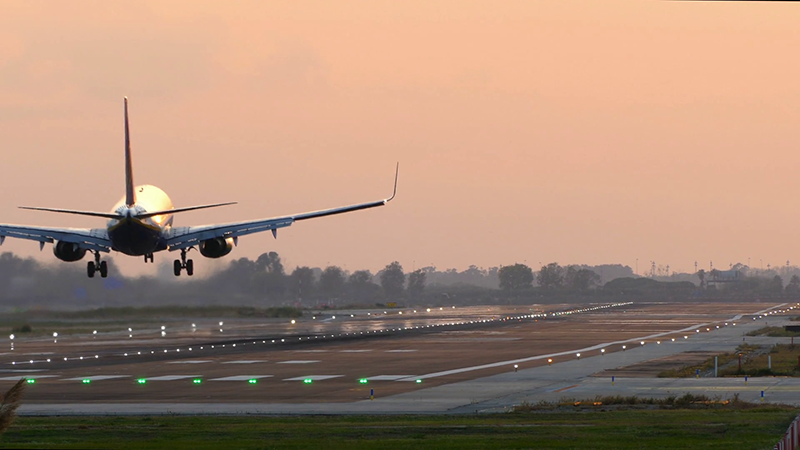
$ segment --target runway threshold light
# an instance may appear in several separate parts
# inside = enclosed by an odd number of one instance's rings
[[[416,379],[416,383],[418,384],[422,383],[422,380],[420,379]]]
[[[192,380],[193,384],[200,384],[202,383],[202,379],[197,378]]]
[[[314,381],[310,378],[307,378],[303,380],[303,383],[306,384],[312,384],[313,382]]]
[[[249,379],[248,382],[250,384],[255,384],[257,383],[257,379]]]
[[[362,384],[366,384],[368,383],[368,379],[366,378],[361,378],[363,379],[359,379],[359,383]]]
[[[137,379],[137,383],[140,384],[146,384],[146,379],[144,378],[139,378],[141,379]]]
[[[35,379],[28,379],[26,380],[27,384],[33,384],[35,383]]]
[[[91,383],[91,379],[83,379],[82,382],[84,384],[89,384]]]

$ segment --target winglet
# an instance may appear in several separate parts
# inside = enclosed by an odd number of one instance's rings
[[[397,186],[399,174],[399,163],[398,161],[396,168],[396,173],[395,177],[394,188],[392,196],[385,200],[384,202],[387,203],[393,199],[395,198],[397,190]]]
[[[131,207],[136,203],[136,199],[134,187],[132,162],[129,130],[128,109],[128,100],[126,96],[124,99],[124,122],[125,144],[125,166],[126,188],[126,206]]]

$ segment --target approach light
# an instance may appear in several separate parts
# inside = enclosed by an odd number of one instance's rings
[[[15,335],[13,334],[12,334],[8,337],[12,340],[15,339]]]
[[[603,349],[605,348],[601,349],[601,354],[604,354],[605,353],[605,349]]]
[[[97,330],[93,330],[95,331],[92,331],[92,334],[96,336],[97,336]]]
[[[368,379],[367,378],[363,378],[359,380],[359,383],[362,384],[366,384],[368,383]]]
[[[580,358],[581,354],[579,353],[577,353],[576,356],[578,359]]]
[[[162,325],[161,328],[161,330],[165,330],[165,326]]]
[[[645,343],[646,342],[642,341],[641,340],[640,345],[644,346],[642,345],[645,345]]]
[[[671,341],[674,342],[675,340],[675,338],[671,338]]]
[[[548,361],[548,365],[551,365],[553,361],[552,358],[548,358],[547,363]]]
[[[54,338],[57,338],[58,337],[58,333],[56,332],[54,332],[53,335]]]

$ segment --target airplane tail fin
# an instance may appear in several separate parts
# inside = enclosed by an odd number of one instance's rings
[[[130,140],[129,130],[128,109],[128,100],[126,96],[124,99],[124,122],[125,144],[125,161],[126,195],[126,206],[131,207],[136,203],[136,199],[134,186]]]

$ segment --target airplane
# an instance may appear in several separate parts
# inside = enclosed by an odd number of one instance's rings
[[[278,228],[287,227],[298,221],[384,206],[396,196],[399,164],[396,169],[394,187],[391,197],[376,201],[292,215],[256,220],[198,226],[174,227],[173,220],[176,213],[237,204],[230,202],[175,208],[165,192],[152,185],[134,185],[128,116],[128,98],[124,97],[125,170],[125,195],[112,209],[110,213],[37,207],[18,207],[23,209],[89,216],[109,219],[105,228],[58,228],[5,224],[0,224],[0,246],[7,237],[39,241],[41,251],[46,243],[53,243],[53,254],[62,261],[73,262],[83,259],[87,252],[93,253],[94,260],[87,263],[87,276],[92,279],[97,272],[103,278],[108,277],[108,266],[106,261],[101,260],[101,253],[109,253],[113,250],[131,256],[143,256],[145,263],[154,261],[154,253],[162,251],[180,251],[180,259],[175,259],[173,266],[175,276],[179,276],[184,269],[189,277],[194,273],[193,260],[186,257],[190,250],[198,250],[202,256],[209,258],[219,258],[229,254],[238,243],[238,237],[270,230],[276,239]]]

